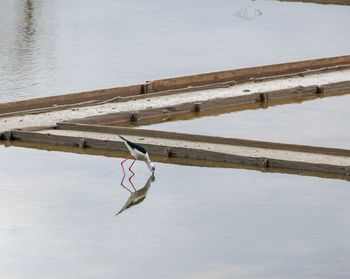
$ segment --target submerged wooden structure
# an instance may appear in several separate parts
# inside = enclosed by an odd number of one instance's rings
[[[228,163],[235,167],[240,166],[267,171],[285,170],[334,175],[338,178],[350,179],[350,150],[248,140],[156,131],[119,127],[123,125],[138,122],[150,123],[166,118],[190,113],[199,115],[209,111],[224,109],[242,110],[256,106],[265,107],[272,105],[294,102],[335,95],[350,94],[350,75],[349,78],[338,82],[326,84],[316,83],[311,85],[261,92],[223,98],[210,98],[204,101],[189,101],[170,106],[125,111],[91,116],[57,123],[53,125],[42,125],[38,127],[27,127],[2,131],[0,137],[8,142],[32,142],[77,147],[81,149],[90,148],[105,150],[125,151],[125,145],[118,139],[118,134],[127,135],[133,140],[142,144],[148,149],[149,153],[157,158],[164,157],[167,162],[176,162],[176,158],[211,161],[215,164]],[[224,88],[245,83],[257,83],[268,80],[278,80],[290,77],[299,77],[350,69],[350,56],[328,58],[248,68],[158,80],[151,81],[136,85],[72,94],[0,104],[0,118],[41,113],[102,104],[124,102],[131,100],[163,96],[173,96],[182,93]],[[105,126],[112,124],[119,126]]]

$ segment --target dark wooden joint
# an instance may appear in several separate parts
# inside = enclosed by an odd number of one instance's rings
[[[269,166],[269,163],[267,158],[262,158],[260,162],[259,163],[259,167],[266,168]]]
[[[86,146],[86,140],[84,139],[80,139],[79,142],[79,148],[85,148]]]
[[[267,103],[268,101],[268,93],[260,93],[260,101],[264,103]]]
[[[131,114],[130,120],[133,121],[138,121],[138,114],[135,112]]]
[[[146,94],[150,92],[150,86],[151,82],[150,81],[146,81],[143,85],[142,83],[141,92],[141,94]]]
[[[350,176],[350,166],[348,167],[346,167],[345,170],[345,174],[346,176]]]
[[[317,94],[321,94],[324,93],[325,89],[324,90],[324,86],[317,86],[316,88],[316,92]]]
[[[195,112],[199,112],[202,111],[202,103],[195,103],[194,106],[194,110]]]
[[[173,152],[171,148],[166,148],[164,152],[165,157],[169,157],[167,158],[171,157],[174,157],[175,153]]]
[[[13,139],[12,132],[13,131],[5,131],[3,134],[3,138],[4,140],[11,141]]]

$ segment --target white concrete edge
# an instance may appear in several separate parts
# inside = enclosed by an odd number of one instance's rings
[[[144,99],[132,100],[124,102],[109,103],[84,107],[71,108],[62,110],[42,113],[38,114],[0,118],[0,132],[2,132],[18,128],[22,128],[36,126],[43,126],[54,125],[58,122],[67,121],[74,119],[133,110],[143,110],[149,108],[157,108],[167,106],[172,106],[190,102],[211,100],[212,99],[246,95],[256,93],[262,93],[271,91],[291,88],[299,86],[322,85],[339,82],[350,81],[350,69],[307,75],[303,77],[293,77],[277,79],[268,81],[250,82],[236,85],[226,88],[213,89],[183,93],[164,96],[157,96]]]

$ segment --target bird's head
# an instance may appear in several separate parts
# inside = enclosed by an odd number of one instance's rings
[[[155,170],[155,166],[153,162],[151,162],[150,165],[151,168],[150,168],[153,173]]]
[[[155,167],[154,163],[150,160],[148,156],[147,156],[145,161],[146,163],[146,164],[152,173],[154,173],[155,169]]]

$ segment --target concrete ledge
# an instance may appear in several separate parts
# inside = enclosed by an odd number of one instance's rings
[[[188,158],[200,160],[208,160],[216,162],[223,162],[247,165],[252,165],[263,169],[270,168],[276,168],[337,174],[347,176],[349,175],[350,157],[350,151],[303,146],[296,146],[296,150],[291,150],[295,145],[283,145],[279,144],[249,141],[247,146],[236,144],[237,139],[228,139],[211,137],[209,142],[201,136],[197,135],[176,134],[164,132],[163,137],[156,137],[157,131],[151,131],[155,137],[146,137],[142,130],[139,135],[135,129],[135,135],[127,137],[133,141],[143,145],[148,151],[151,156],[162,156],[168,158]],[[114,133],[103,133],[97,129],[93,132],[89,131],[63,130],[61,125],[61,129],[43,130],[35,132],[29,131],[11,131],[11,136],[8,140],[22,141],[53,144],[84,148],[92,148],[117,151],[126,151],[125,145],[119,138],[118,134]],[[237,140],[243,145],[247,140]],[[251,143],[259,146],[249,146]],[[316,153],[320,150],[325,153]],[[274,148],[266,148],[270,146]],[[300,150],[307,150],[304,152]]]
[[[54,110],[63,109],[72,105],[85,105],[94,104],[118,97],[134,96],[177,89],[181,89],[185,90],[189,87],[208,86],[222,84],[227,87],[227,81],[233,84],[245,82],[249,81],[269,79],[275,77],[279,78],[299,74],[304,75],[309,73],[322,72],[326,70],[334,70],[350,67],[350,55],[345,56],[330,57],[324,58],[269,65],[239,69],[230,70],[207,73],[178,77],[148,81],[142,84],[88,91],[84,92],[53,96],[13,102],[4,103],[0,104],[0,115],[5,114],[45,108]]]

